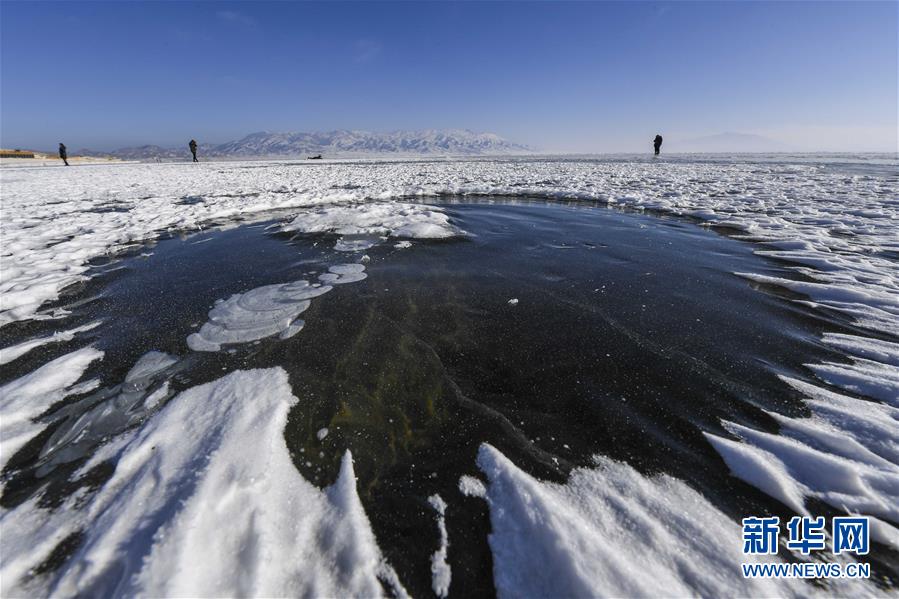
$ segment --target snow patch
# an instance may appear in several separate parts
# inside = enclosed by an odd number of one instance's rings
[[[93,329],[102,324],[98,321],[92,323],[64,331],[57,332],[52,335],[34,339],[1,349],[0,350],[0,365],[7,364],[38,347],[53,343],[67,342],[73,340],[78,333],[85,332]]]
[[[490,482],[485,495],[489,506],[492,531],[488,540],[493,554],[495,587],[499,597],[692,596],[776,596],[802,594],[798,581],[742,578],[740,564],[753,560],[740,552],[741,527],[709,503],[704,497],[679,480],[666,475],[646,478],[625,464],[598,456],[596,468],[575,469],[566,485],[538,481],[521,470],[491,445],[483,444],[476,461]]]
[[[10,458],[32,438],[44,428],[43,424],[34,422],[35,418],[43,413],[54,404],[77,390],[73,386],[82,376],[91,363],[103,357],[104,353],[91,347],[85,347],[56,359],[0,388],[0,467],[1,471]],[[80,387],[77,392],[89,391],[89,387]]]
[[[321,208],[301,213],[292,221],[282,226],[282,231],[294,231],[308,233],[335,233],[341,235],[374,235],[407,238],[445,238],[461,235],[460,231],[449,222],[449,217],[438,207],[398,202],[369,203]]]
[[[42,595],[209,596],[382,596],[381,579],[397,596],[407,596],[392,568],[384,560],[358,497],[350,453],[345,454],[336,483],[323,492],[301,477],[292,462],[283,437],[289,409],[297,403],[282,368],[264,370],[236,371],[216,381],[189,389],[174,398],[119,449],[115,473],[85,505],[73,498],[51,513],[30,501],[2,514],[4,549],[0,570],[3,596],[23,594],[23,589]],[[61,567],[53,581],[34,582],[26,573],[42,561],[57,542],[80,529],[84,536],[73,556]],[[50,584],[49,588],[33,588],[34,584]]]
[[[431,558],[432,588],[436,596],[444,598],[448,596],[451,579],[451,569],[447,561],[447,554],[449,543],[445,519],[446,503],[437,493],[428,498],[428,502],[437,513],[437,521],[440,538],[440,545]]]

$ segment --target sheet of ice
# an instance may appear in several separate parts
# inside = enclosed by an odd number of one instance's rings
[[[609,596],[645,597],[702,596],[790,596],[803,594],[802,584],[796,581],[742,578],[740,564],[753,560],[740,552],[741,527],[709,503],[703,496],[675,478],[664,475],[646,478],[627,465],[598,456],[595,468],[575,469],[565,485],[539,481],[522,471],[492,446],[483,444],[476,460],[489,482],[486,492],[492,531],[488,540],[493,554],[495,586],[499,597],[586,597]]]
[[[55,359],[34,371],[0,387],[0,471],[4,467],[12,456],[32,438],[46,426],[33,421],[54,404],[75,391],[82,392],[90,390],[87,386],[74,387],[91,363],[103,357],[104,353],[92,347],[86,347]]]
[[[331,290],[330,286],[313,286],[303,279],[292,283],[269,285],[253,289],[244,293],[235,294],[226,300],[219,300],[209,313],[208,320],[199,331],[188,336],[187,343],[193,351],[219,351],[223,344],[246,343],[278,334],[282,340],[290,337],[302,329],[304,323],[296,318],[310,306],[310,300]]]
[[[80,497],[49,513],[30,501],[2,514],[4,545],[0,575],[4,597],[31,594],[69,596],[382,596],[382,580],[398,597],[407,595],[383,557],[357,495],[351,455],[345,454],[337,481],[324,492],[304,480],[293,465],[283,437],[288,411],[298,401],[291,392],[285,371],[276,369],[237,371],[210,383],[187,390],[173,399],[120,448],[114,475],[87,501]],[[40,563],[59,541],[80,530],[84,536],[76,551],[51,580],[29,578],[28,569]]]
[[[44,476],[57,466],[80,459],[94,451],[107,439],[114,439],[120,434],[143,420],[155,410],[158,405],[168,397],[168,382],[176,370],[177,358],[163,352],[151,351],[142,355],[126,375],[122,384],[99,391],[62,408],[54,414],[54,418],[59,424],[42,449],[40,455],[40,465],[37,471],[38,476]]]
[[[67,342],[73,340],[78,333],[85,332],[93,329],[100,325],[99,320],[82,326],[67,330],[57,332],[52,335],[38,338],[23,342],[15,345],[0,349],[0,365],[9,363],[36,348],[52,343]]]
[[[431,557],[432,588],[436,596],[444,598],[448,596],[451,579],[451,569],[447,561],[449,542],[445,519],[447,504],[437,493],[428,498],[428,502],[437,513],[437,521],[440,538],[440,546]]]

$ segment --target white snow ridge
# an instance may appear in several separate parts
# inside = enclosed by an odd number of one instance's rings
[[[98,385],[100,381],[91,381],[82,385],[75,385],[91,363],[103,357],[104,353],[91,347],[87,347],[59,357],[31,373],[0,387],[0,460],[0,471],[5,466],[10,457],[43,429],[44,425],[32,421],[58,401],[69,395],[86,392]]]
[[[178,395],[121,448],[113,477],[82,508],[74,497],[47,518],[29,502],[3,514],[2,595],[21,594],[28,565],[37,564],[57,542],[80,529],[85,536],[74,556],[66,562],[48,589],[30,589],[33,593],[63,596],[311,596],[382,596],[382,581],[398,596],[406,595],[391,567],[384,561],[356,491],[352,459],[349,452],[344,456],[338,480],[323,492],[301,477],[292,462],[282,435],[289,408],[298,401],[291,392],[285,371],[278,369],[236,371],[216,381],[193,388]]]

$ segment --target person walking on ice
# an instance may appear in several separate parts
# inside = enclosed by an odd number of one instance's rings
[[[657,157],[660,153],[660,149],[663,142],[663,139],[661,135],[657,134],[653,141],[654,149],[654,153]]]
[[[66,147],[63,143],[59,143],[59,156],[64,162],[65,166],[69,166],[69,163],[67,161],[67,152]]]
[[[189,147],[192,154],[193,160],[193,162],[198,162],[197,155],[197,142],[193,139],[191,139],[189,143]]]

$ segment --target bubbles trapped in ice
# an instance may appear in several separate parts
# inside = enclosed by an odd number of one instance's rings
[[[330,285],[351,283],[363,280],[368,276],[364,273],[365,267],[361,264],[342,264],[330,267],[329,272],[319,275],[319,280]]]
[[[209,319],[198,332],[187,337],[187,344],[193,351],[219,351],[222,344],[251,342],[278,334],[284,340],[300,331],[304,323],[296,318],[310,306],[310,299],[331,291],[331,286],[313,287],[306,279],[290,283],[264,286],[239,294],[235,294],[226,300],[220,301],[209,313]]]

